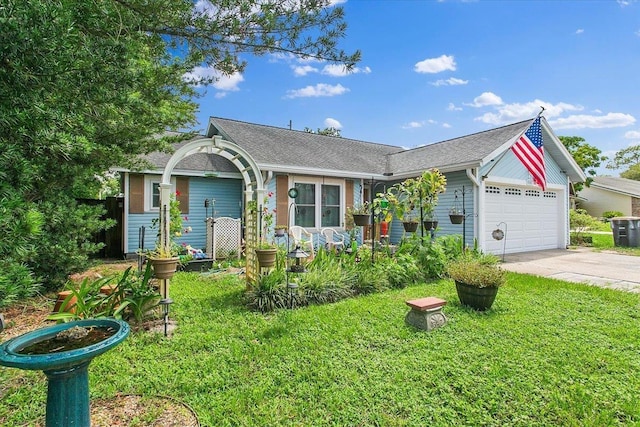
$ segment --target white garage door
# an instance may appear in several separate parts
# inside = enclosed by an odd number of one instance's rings
[[[505,253],[523,252],[564,247],[563,227],[563,197],[559,191],[543,191],[539,188],[510,186],[489,185],[485,186],[485,207],[484,211],[485,219],[485,251],[497,254],[503,253],[503,244]],[[492,232],[498,227],[506,233],[503,241],[497,241],[492,236]]]

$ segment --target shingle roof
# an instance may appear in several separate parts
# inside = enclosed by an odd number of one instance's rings
[[[446,169],[448,167],[471,165],[476,165],[508,141],[524,132],[532,120],[528,120],[489,130],[404,151],[390,156],[390,168],[396,175],[400,175],[432,168]]]
[[[306,132],[244,122],[215,117],[211,117],[210,123],[215,129],[210,128],[207,136],[211,137],[214,133],[221,134],[223,138],[235,143],[250,153],[259,166],[283,166],[301,169],[321,169],[329,171],[339,171],[345,176],[349,176],[349,172],[358,173],[383,174],[386,170],[386,155],[403,150],[399,147],[361,141],[347,138],[319,135]]]
[[[633,180],[617,177],[606,177],[598,176],[593,178],[592,187],[597,188],[606,189],[612,191],[629,195],[635,197],[640,197],[640,181]]]
[[[316,168],[326,170],[340,171],[347,177],[349,172],[398,175],[416,173],[431,168],[461,165],[478,165],[482,159],[525,130],[532,120],[524,121],[458,138],[407,150],[398,147],[344,138],[333,137],[215,117],[211,117],[208,135],[219,134],[247,150],[261,167],[274,165],[301,168]]]

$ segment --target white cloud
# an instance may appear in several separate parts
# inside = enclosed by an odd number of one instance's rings
[[[575,33],[576,34],[580,34],[584,33],[584,29],[580,28],[581,29],[577,29]]]
[[[420,128],[424,126],[425,122],[423,121],[417,122],[419,121],[412,121],[402,126],[402,129],[411,129]]]
[[[447,128],[447,129],[452,127],[451,125],[447,123],[443,123],[442,126],[443,128]]]
[[[240,73],[236,72],[229,76],[221,75],[218,77],[218,81],[216,81],[213,85],[216,89],[224,91],[238,91],[239,89],[238,84],[245,80]]]
[[[415,64],[414,71],[421,73],[431,73],[429,74],[437,73],[448,70],[455,71],[456,69],[456,64],[453,55],[442,55],[441,57],[435,58],[426,59]]]
[[[617,0],[617,2],[621,7],[625,7],[630,5],[635,1],[633,0]]]
[[[468,84],[468,80],[464,80],[456,78],[450,78],[446,80],[442,79],[429,83],[435,86],[449,86],[460,85],[464,85]]]
[[[603,116],[585,115],[574,115],[563,118],[559,118],[549,122],[556,129],[569,129],[600,128],[608,128],[621,127],[633,125],[636,121],[634,117],[628,114],[620,113],[609,113]]]
[[[332,96],[341,95],[349,91],[349,89],[339,84],[335,85],[321,83],[314,86],[310,85],[300,89],[292,90],[288,90],[287,93],[286,98],[309,97],[328,97]]]
[[[625,138],[630,139],[640,139],[640,131],[627,131],[624,135]]]
[[[330,118],[326,118],[324,122],[325,127],[328,127],[338,129],[342,129],[342,125],[338,120],[328,117]]]
[[[464,105],[475,107],[493,106],[498,105],[502,105],[503,103],[502,99],[497,95],[491,92],[483,92],[479,97],[474,98],[473,103],[465,103]]]
[[[635,32],[636,35],[640,37],[640,30],[639,30]]]
[[[447,109],[449,111],[461,111],[464,109],[461,107],[456,107],[454,103],[449,103]]]
[[[318,69],[309,65],[301,65],[303,66],[297,65],[299,66],[291,66],[294,71],[294,75],[297,76],[304,76],[310,73],[316,72],[320,71]]]
[[[474,120],[493,125],[502,125],[519,121],[534,117],[540,112],[541,106],[545,106],[544,116],[548,118],[557,117],[566,112],[579,111],[583,110],[582,106],[565,103],[552,104],[541,100],[536,100],[523,104],[519,103],[505,104],[496,107],[497,112],[486,113]]]
[[[211,67],[206,67],[196,66],[192,72],[183,74],[183,79],[190,81],[196,81],[202,79],[214,79],[213,87],[221,91],[227,92],[240,90],[238,85],[245,79],[238,71],[230,75],[225,75]]]
[[[320,74],[336,77],[340,77],[352,74],[356,74],[360,73],[369,74],[371,71],[370,67],[363,67],[365,68],[355,67],[349,71],[345,66],[337,64],[329,64],[325,65]]]

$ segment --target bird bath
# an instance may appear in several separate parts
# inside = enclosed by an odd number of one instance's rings
[[[90,426],[88,366],[92,359],[116,346],[128,336],[130,329],[127,323],[119,320],[103,318],[75,321],[39,329],[11,339],[0,345],[0,365],[28,370],[42,370],[48,378],[48,386],[46,412],[46,427],[80,426]]]

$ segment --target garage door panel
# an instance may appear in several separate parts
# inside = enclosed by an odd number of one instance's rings
[[[562,199],[557,192],[549,191],[544,192],[536,188],[491,185],[486,188],[492,191],[485,191],[485,247],[488,252],[501,253],[503,249],[505,242],[493,240],[491,233],[498,225],[505,233],[506,245],[505,252],[518,252],[556,248],[558,247],[558,242],[562,241],[559,236],[562,229],[559,223],[561,217],[560,213],[563,209],[560,203]]]

